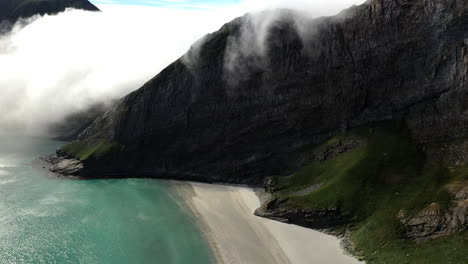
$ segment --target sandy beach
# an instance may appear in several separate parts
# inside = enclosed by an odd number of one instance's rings
[[[189,205],[200,221],[200,225],[205,233],[211,245],[219,263],[231,264],[284,264],[288,263],[295,264],[347,264],[362,263],[345,254],[337,238],[309,229],[293,225],[286,224],[254,216],[253,211],[260,206],[260,201],[252,188],[243,187],[194,183],[181,183],[178,187],[180,191],[186,198]]]

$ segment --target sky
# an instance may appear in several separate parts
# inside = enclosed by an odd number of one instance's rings
[[[98,6],[106,5],[133,6],[139,6],[156,7],[168,9],[209,10],[215,10],[225,8],[241,9],[247,11],[251,11],[260,9],[281,7],[307,9],[314,8],[317,10],[328,10],[332,7],[337,7],[341,8],[365,2],[363,0],[89,0],[94,4]]]
[[[207,9],[218,8],[224,6],[239,4],[240,0],[92,0],[91,2],[97,5],[105,4],[124,5],[131,5],[148,6],[168,8],[198,9]]]

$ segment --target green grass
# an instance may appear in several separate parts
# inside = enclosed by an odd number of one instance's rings
[[[60,150],[61,152],[79,159],[80,160],[97,159],[101,158],[107,154],[117,150],[123,146],[115,142],[108,140],[94,140],[92,141],[76,141],[66,145]]]
[[[443,209],[451,205],[451,196],[445,188],[448,183],[458,180],[468,180],[468,167],[451,171],[439,164],[432,164],[427,162],[419,144],[414,142],[406,128],[391,124],[380,124],[373,128],[363,128],[353,131],[347,135],[340,135],[329,140],[324,144],[333,144],[345,137],[355,137],[366,141],[365,146],[347,152],[327,161],[313,163],[299,170],[289,177],[275,177],[277,196],[286,200],[288,206],[303,208],[338,208],[342,213],[352,216],[353,221],[351,239],[368,263],[387,263],[391,264],[412,263],[467,263],[468,249],[466,233],[426,242],[417,243],[405,240],[397,215],[402,210],[408,215],[413,215],[431,203],[439,203]],[[297,192],[315,184],[322,184],[320,189],[303,196],[297,196]],[[321,145],[311,151],[318,151],[323,149],[327,146]]]
[[[453,178],[454,180],[461,181],[468,180],[468,165],[466,165],[464,166],[456,169],[452,172]]]
[[[334,159],[321,162],[315,162],[301,169],[292,175],[285,177],[275,177],[277,182],[277,188],[280,194],[287,196],[288,195],[306,188],[312,185],[321,184],[326,184],[331,185],[335,181],[341,179],[343,175],[359,161],[366,152],[362,149],[356,149],[341,155]]]
[[[359,240],[358,249],[363,250],[363,259],[369,264],[445,264],[464,264],[468,263],[468,231],[419,243],[411,241],[392,239],[385,241],[385,243],[376,243],[373,236],[368,234],[373,234],[372,230],[366,232],[354,233],[352,237],[353,241]]]
[[[289,203],[297,206],[308,207],[326,207],[331,206],[338,207],[344,212],[365,217],[371,214],[375,209],[375,199],[383,200],[386,195],[395,193],[411,182],[417,180],[416,175],[421,175],[424,165],[424,156],[418,145],[412,142],[406,130],[395,128],[389,125],[384,125],[371,129],[361,129],[351,132],[352,137],[363,139],[367,141],[365,146],[342,154],[332,159],[322,162],[315,162],[303,168],[291,176],[284,179],[277,177],[279,191],[279,195],[289,199]],[[320,189],[306,196],[289,196],[293,192],[311,185],[320,183],[324,185]],[[334,138],[327,142],[337,142]]]

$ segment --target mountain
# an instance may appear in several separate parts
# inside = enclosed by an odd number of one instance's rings
[[[37,14],[41,15],[48,14],[55,14],[63,11],[67,8],[73,8],[86,10],[93,11],[99,11],[99,9],[87,0],[2,0],[0,3],[0,22],[4,21],[8,21],[11,23],[17,22],[16,21],[21,18],[27,18]]]
[[[257,59],[247,56],[238,62],[242,75],[236,83],[229,82],[225,62],[229,41],[239,35],[244,23],[249,23],[249,16],[235,20],[207,37],[197,50],[193,49],[186,57],[198,57],[189,67],[183,58],[175,62],[141,88],[122,99],[112,111],[102,116],[80,136],[78,143],[85,147],[99,141],[111,141],[124,147],[107,158],[116,166],[104,166],[99,162],[86,164],[90,174],[135,174],[160,177],[176,175],[181,178],[215,181],[244,182],[260,182],[264,176],[289,173],[297,168],[302,151],[323,142],[344,130],[386,120],[399,120],[405,122],[415,139],[427,145],[429,151],[433,145],[448,143],[464,138],[467,130],[467,118],[465,114],[466,72],[467,5],[465,1],[431,1],[434,6],[427,7],[422,1],[372,1],[347,11],[347,16],[323,18],[307,21],[314,30],[309,40],[302,40],[294,27],[293,14],[286,13],[269,31],[267,53],[260,67],[251,62]]]
[[[274,18],[266,34],[258,33],[254,15],[247,15],[232,21],[194,45],[186,55],[172,64],[138,90],[126,96],[79,135],[79,139],[57,151],[58,158],[50,158],[52,171],[86,177],[152,177],[217,182],[264,184],[271,197],[255,214],[313,228],[332,228],[335,233],[346,229],[359,254],[369,263],[419,263],[466,263],[468,234],[468,99],[468,2],[464,0],[371,0],[362,5],[353,7],[336,16],[312,19],[289,10],[271,11],[256,15]],[[265,39],[258,41],[257,37],[264,35]]]

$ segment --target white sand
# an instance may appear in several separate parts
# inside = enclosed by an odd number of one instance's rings
[[[312,230],[293,225],[286,224],[254,216],[253,211],[260,206],[260,201],[252,189],[243,187],[192,183],[190,184],[180,184],[180,189],[187,200],[190,206],[199,219],[204,230],[215,252],[220,263],[231,264],[285,264],[289,263],[296,264],[349,264],[360,263],[355,259],[345,254],[337,238]]]

